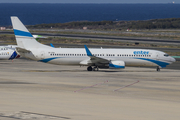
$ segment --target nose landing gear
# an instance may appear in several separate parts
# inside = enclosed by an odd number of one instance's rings
[[[160,71],[160,67],[158,65],[157,70],[158,71]]]

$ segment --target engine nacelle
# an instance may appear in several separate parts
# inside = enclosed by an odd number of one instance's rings
[[[124,69],[125,67],[125,62],[123,61],[111,61],[109,64],[109,69]]]

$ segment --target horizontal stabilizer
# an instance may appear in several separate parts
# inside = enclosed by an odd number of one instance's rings
[[[16,46],[16,51],[19,52],[31,52],[31,51],[23,48],[17,47]]]

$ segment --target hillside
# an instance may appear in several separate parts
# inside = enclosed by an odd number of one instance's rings
[[[87,27],[89,29],[107,30],[115,30],[130,29],[180,29],[180,18],[169,18],[165,19],[155,19],[143,21],[99,21],[95,22],[87,21],[81,21],[65,23],[59,23],[45,24],[41,24],[28,26],[28,28],[35,29],[45,29],[49,28],[60,29],[82,29],[83,27]]]

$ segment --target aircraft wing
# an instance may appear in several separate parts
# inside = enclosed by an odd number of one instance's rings
[[[79,63],[83,65],[93,66],[97,66],[103,68],[103,67],[106,68],[106,67],[112,69],[120,69],[125,68],[125,63],[124,61],[120,61],[114,60],[113,61],[103,58],[94,56],[87,47],[85,44],[84,46],[88,57],[89,55],[90,59],[89,60],[85,60]],[[87,70],[90,71],[91,71],[91,69]]]
[[[91,63],[98,64],[109,64],[109,60],[99,57],[94,56],[90,51],[86,45],[84,45],[87,55],[88,57],[89,55]]]

